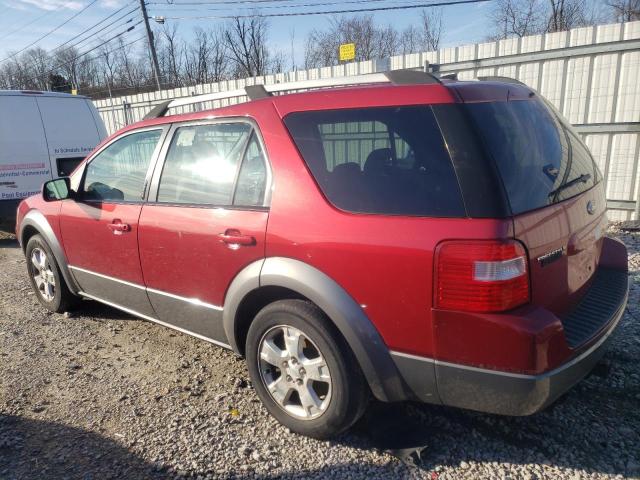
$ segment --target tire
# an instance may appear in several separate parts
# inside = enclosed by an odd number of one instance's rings
[[[38,300],[47,310],[58,313],[62,313],[67,311],[78,302],[78,298],[71,293],[65,281],[60,272],[59,267],[51,250],[42,236],[36,234],[30,238],[27,244],[25,252],[27,264],[27,269],[30,281]]]
[[[259,398],[273,417],[293,432],[319,439],[331,438],[348,429],[360,418],[366,407],[369,395],[368,387],[356,360],[347,344],[321,310],[310,302],[299,300],[281,300],[268,305],[259,312],[250,326],[246,342],[246,354],[250,375]]]

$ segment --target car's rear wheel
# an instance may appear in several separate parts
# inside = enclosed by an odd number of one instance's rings
[[[28,241],[25,252],[27,263],[27,267],[29,278],[38,300],[44,307],[51,311],[61,313],[66,311],[78,300],[69,290],[60,272],[59,267],[49,247],[44,239],[39,235],[34,235]]]
[[[334,436],[347,429],[361,416],[367,403],[368,389],[356,361],[346,343],[335,330],[321,310],[309,302],[301,300],[284,300],[272,303],[261,310],[252,323],[247,336],[246,349],[249,372],[258,395],[270,413],[281,423],[298,433],[317,438],[326,438]]]

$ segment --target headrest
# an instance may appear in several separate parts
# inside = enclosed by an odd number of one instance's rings
[[[372,151],[368,156],[364,166],[364,170],[365,174],[381,175],[386,173],[385,169],[392,166],[392,152],[390,148],[381,148]]]
[[[339,164],[334,167],[333,172],[344,175],[347,174],[358,174],[361,172],[360,165],[354,162],[349,162],[345,163]]]

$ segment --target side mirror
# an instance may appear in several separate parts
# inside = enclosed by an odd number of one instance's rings
[[[47,202],[62,200],[72,197],[72,191],[70,187],[70,181],[68,177],[64,177],[45,182],[43,185],[42,192],[43,199]]]

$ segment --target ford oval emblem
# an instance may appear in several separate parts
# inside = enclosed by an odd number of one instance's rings
[[[592,215],[595,213],[596,209],[595,204],[593,200],[589,200],[586,207],[587,208],[587,212],[591,215]]]

